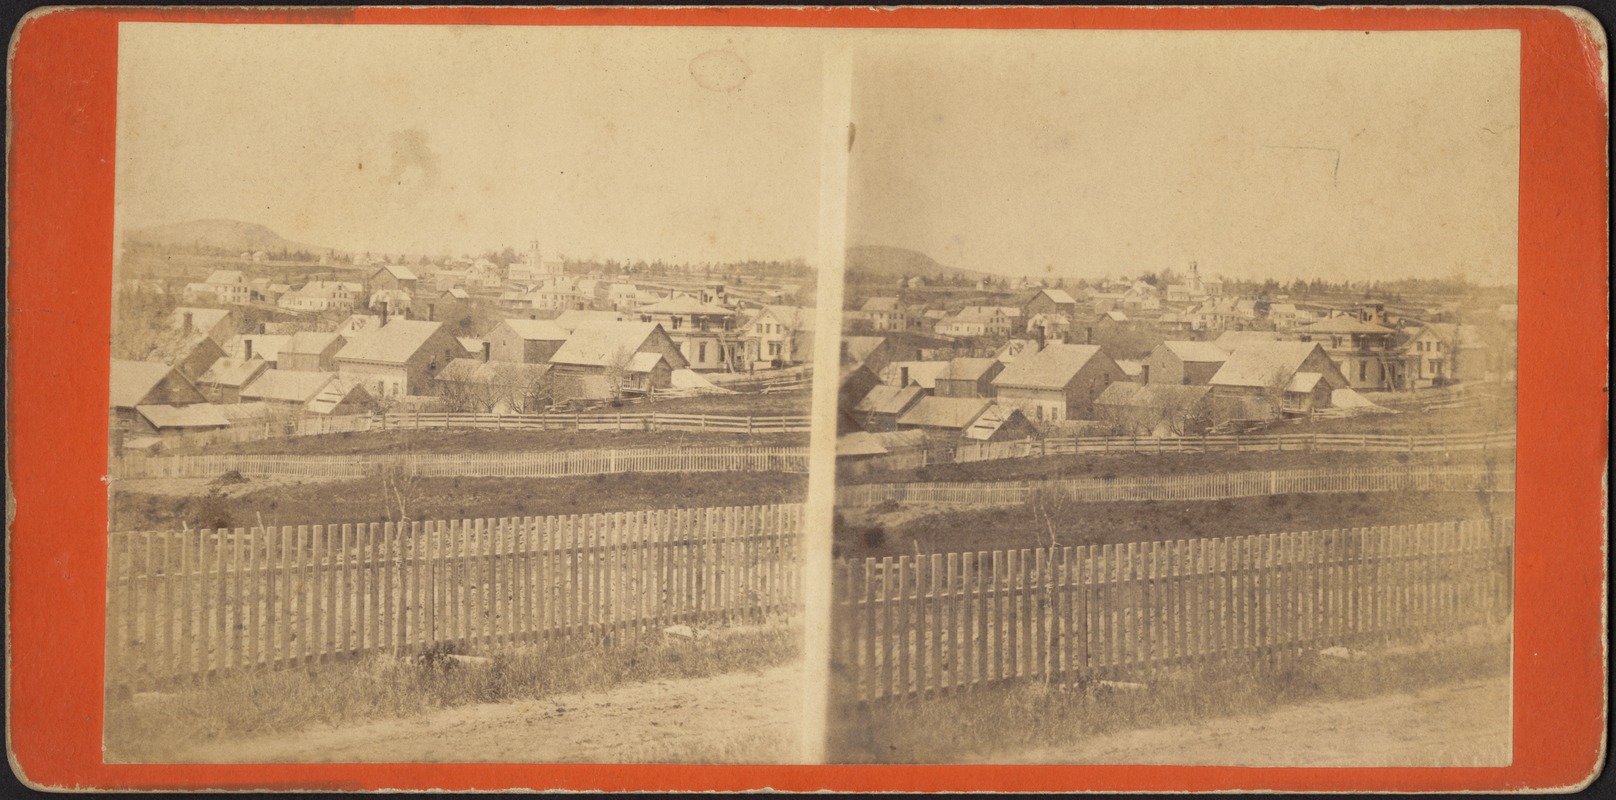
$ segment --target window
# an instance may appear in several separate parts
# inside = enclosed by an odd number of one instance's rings
[[[673,316],[671,319],[673,329],[678,330],[681,325],[681,317],[677,316]]]
[[[698,363],[705,363],[707,359],[707,344],[704,342],[699,344],[698,349],[698,357],[697,359]]]
[[[1359,381],[1367,381],[1367,362],[1361,361],[1359,363]]]

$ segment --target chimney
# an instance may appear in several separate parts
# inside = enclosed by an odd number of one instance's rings
[[[1085,328],[1086,332],[1085,344],[1092,344],[1093,332],[1093,328],[1094,327],[1090,326]]]
[[[388,323],[388,311],[389,305],[385,302],[380,306],[380,324],[384,326]]]
[[[907,387],[909,383],[909,368],[906,366],[900,366],[900,387]]]
[[[193,332],[193,313],[190,311],[184,311],[182,318],[182,334],[188,336]]]
[[[253,340],[249,338],[243,339],[244,345],[244,361],[248,361],[252,359],[253,355]]]
[[[491,342],[485,340],[483,343],[482,353],[484,362],[488,362],[491,357]]]
[[[429,303],[427,306],[427,321],[435,321],[435,304]]]
[[[1141,364],[1141,384],[1149,384],[1150,368],[1150,364]]]

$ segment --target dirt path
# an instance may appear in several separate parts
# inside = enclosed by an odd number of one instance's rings
[[[1511,689],[1507,676],[1360,700],[1292,706],[1261,715],[1210,720],[1190,725],[1119,732],[1061,747],[1043,748],[1009,757],[1007,763],[1073,763],[1337,767],[1360,766],[1503,766],[1511,763]]]
[[[790,763],[798,760],[797,714],[801,691],[801,666],[786,666],[759,673],[735,673],[700,679],[656,681],[599,693],[560,695],[544,699],[460,707],[431,712],[418,717],[380,721],[342,728],[317,728],[291,734],[210,743],[176,755],[179,763],[442,762],[553,763]]]

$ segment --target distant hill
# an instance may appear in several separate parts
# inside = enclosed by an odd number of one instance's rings
[[[331,248],[306,244],[286,239],[264,225],[225,219],[205,219],[129,230],[123,235],[127,243],[169,248],[217,248],[229,251],[250,252],[261,250],[272,253],[284,250],[290,252],[306,251],[312,254],[330,252]]]
[[[924,253],[904,248],[880,245],[862,245],[849,248],[847,254],[847,271],[872,281],[895,281],[905,276],[920,275],[927,277],[961,275],[975,280],[989,273],[944,265]]]

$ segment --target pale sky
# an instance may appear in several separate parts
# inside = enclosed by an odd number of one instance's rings
[[[123,23],[120,32],[117,192],[120,229],[214,217],[260,223],[295,241],[356,251],[462,253],[539,240],[546,255],[679,261],[809,258],[817,245],[821,45],[812,31],[735,29],[143,24]]]
[[[1014,275],[1049,272],[1073,279],[1198,265],[1226,277],[1364,279],[1465,274],[1478,283],[1513,283],[1517,267],[1519,36],[1513,31],[1375,33],[1345,32],[897,31],[863,37],[856,52],[849,242],[910,247],[952,265]]]

